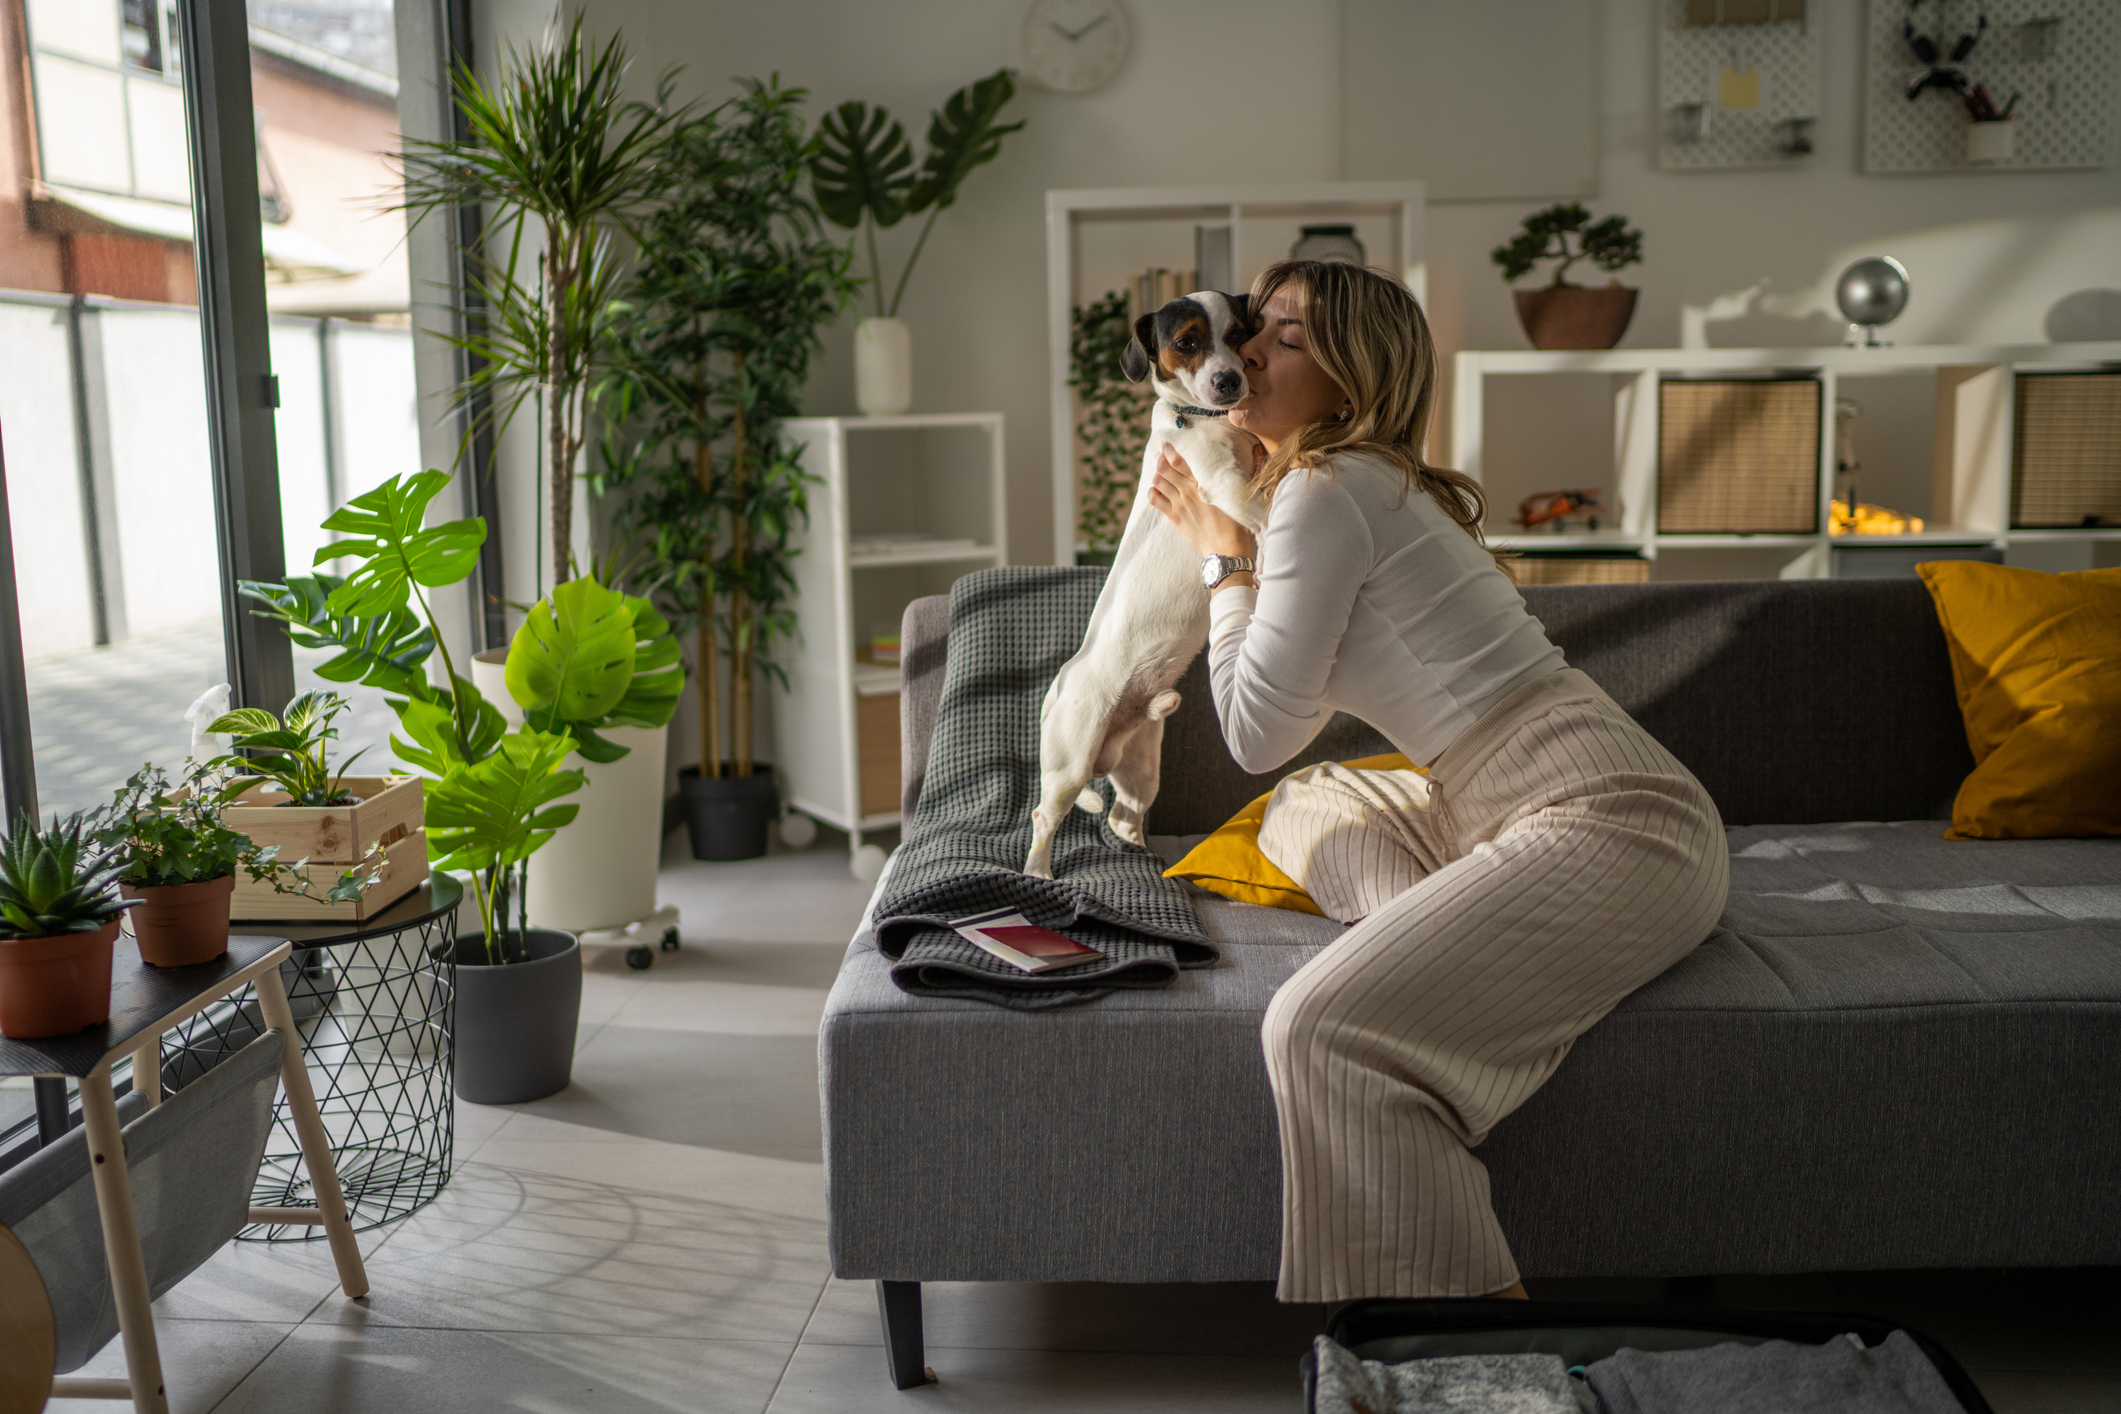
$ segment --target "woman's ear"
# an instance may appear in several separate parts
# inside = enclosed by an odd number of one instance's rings
[[[1152,312],[1143,315],[1137,320],[1133,337],[1121,353],[1121,368],[1128,381],[1139,383],[1149,375],[1155,343],[1156,314]]]

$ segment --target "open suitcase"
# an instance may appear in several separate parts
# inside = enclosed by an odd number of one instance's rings
[[[1878,1346],[1896,1331],[1904,1331],[1933,1365],[1966,1414],[1993,1414],[1972,1379],[1949,1353],[1924,1334],[1882,1317],[1837,1313],[1768,1311],[1731,1308],[1537,1302],[1491,1299],[1419,1300],[1374,1299],[1354,1302],[1335,1313],[1326,1334],[1362,1359],[1390,1363],[1447,1356],[1491,1354],[1554,1354],[1571,1367],[1589,1365],[1625,1347],[1648,1351],[1688,1350],[1731,1341],[1755,1344],[1771,1340],[1820,1345],[1852,1333],[1867,1347]],[[1317,1414],[1315,1354],[1307,1352],[1301,1366],[1306,1414]]]

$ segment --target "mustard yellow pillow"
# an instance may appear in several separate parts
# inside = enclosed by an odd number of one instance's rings
[[[1994,839],[2121,835],[2121,569],[2048,573],[1973,561],[1943,561],[1916,566],[1934,600],[1948,643],[1959,705],[1976,765],[1956,796],[1948,839]]]
[[[1324,916],[1308,894],[1261,853],[1257,838],[1272,791],[1259,796],[1167,870],[1164,876],[1189,880],[1200,887],[1234,900]],[[1340,763],[1352,769],[1422,771],[1402,754],[1393,753]]]

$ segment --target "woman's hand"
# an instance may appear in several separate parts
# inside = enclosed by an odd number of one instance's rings
[[[1151,502],[1200,554],[1251,557],[1257,552],[1254,536],[1244,526],[1205,499],[1187,463],[1172,444],[1166,443],[1150,491]]]

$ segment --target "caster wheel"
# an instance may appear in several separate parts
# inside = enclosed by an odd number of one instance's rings
[[[646,970],[651,967],[654,959],[653,950],[646,946],[638,946],[627,949],[625,960],[628,967],[634,970]]]
[[[816,840],[817,824],[808,815],[792,811],[778,821],[778,831],[782,844],[793,850],[806,849]]]
[[[886,851],[876,845],[863,845],[853,853],[850,866],[853,877],[863,882],[874,882],[881,876],[888,857]]]
[[[667,952],[675,952],[679,950],[680,944],[679,930],[674,926],[665,930],[660,939],[660,948]]]

